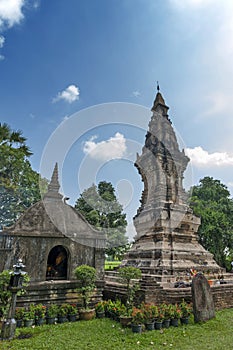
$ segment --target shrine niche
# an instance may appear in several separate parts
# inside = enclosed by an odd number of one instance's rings
[[[144,146],[141,155],[137,154],[137,158],[135,164],[142,178],[144,188],[141,199],[141,205],[134,219],[134,224],[137,234],[133,245],[129,252],[125,255],[122,266],[128,265],[137,267],[141,269],[143,273],[158,276],[157,278],[161,280],[163,276],[186,274],[192,267],[199,271],[219,272],[220,268],[214,260],[213,255],[206,251],[198,242],[198,238],[197,231],[200,224],[200,218],[194,215],[187,203],[187,195],[182,184],[184,175],[189,159],[185,154],[184,150],[180,151],[174,130],[171,122],[168,116],[168,107],[165,103],[164,99],[158,88],[157,94],[152,109],[152,115]]]
[[[82,215],[64,201],[63,196],[59,193],[58,168],[56,164],[48,190],[43,199],[32,206],[21,216],[13,226],[5,228],[1,234],[2,240],[1,245],[5,247],[1,251],[0,271],[11,268],[18,258],[22,259],[30,276],[31,282],[43,282],[47,280],[73,280],[75,277],[73,272],[76,267],[83,264],[87,264],[96,268],[98,278],[102,281],[104,274],[104,263],[105,257],[104,252],[106,239],[103,233],[92,228]]]
[[[47,280],[56,279],[56,280],[61,279],[67,279],[67,274],[68,254],[67,249],[60,245],[53,247],[49,253],[47,263],[47,267],[46,278]]]

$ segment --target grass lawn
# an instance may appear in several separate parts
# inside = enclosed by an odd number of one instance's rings
[[[29,349],[38,350],[42,349],[61,350],[87,349],[122,350],[132,349],[155,350],[165,349],[188,350],[205,350],[209,349],[214,350],[226,349],[228,350],[232,349],[233,339],[232,333],[233,327],[233,309],[226,309],[216,313],[216,318],[202,324],[194,324],[192,318],[189,325],[176,328],[172,327],[158,331],[146,331],[141,334],[133,334],[130,328],[123,329],[119,323],[106,318],[104,319],[97,319],[90,321],[80,321],[73,323],[58,324],[50,326],[46,325],[40,327],[17,329],[16,335],[29,333],[33,337],[26,339],[17,339],[10,341],[0,341],[0,350],[24,350]]]

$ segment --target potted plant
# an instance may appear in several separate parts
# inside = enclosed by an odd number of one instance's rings
[[[45,306],[41,304],[38,304],[34,306],[35,318],[35,324],[37,325],[41,325],[45,322],[46,310],[46,306]]]
[[[120,322],[123,327],[127,327],[131,325],[132,321],[132,311],[134,310],[124,307],[126,308],[122,309],[120,317]]]
[[[141,308],[143,312],[144,316],[144,320],[145,326],[147,330],[154,330],[154,322],[155,314],[154,305],[150,304],[148,304],[142,303]]]
[[[105,306],[106,302],[104,301],[100,301],[95,305],[95,309],[97,317],[98,318],[103,318],[105,315]]]
[[[72,322],[76,321],[77,317],[77,308],[76,304],[67,304],[68,315],[68,319],[71,323]]]
[[[180,308],[178,304],[176,304],[171,306],[171,325],[177,327],[178,327],[179,320],[181,317],[182,313]]]
[[[32,303],[30,306],[25,308],[24,310],[23,319],[25,328],[26,327],[30,327],[32,326],[34,322],[35,314],[34,306]]]
[[[56,320],[58,313],[58,306],[55,304],[51,304],[47,306],[46,311],[46,315],[47,323],[50,324],[54,324]]]
[[[164,303],[160,305],[160,309],[161,309],[164,316],[163,323],[163,328],[169,328],[170,324],[171,315],[172,311],[171,304],[168,304]]]
[[[17,307],[15,311],[15,317],[16,323],[16,327],[22,327],[23,323],[24,308],[20,307]]]
[[[67,321],[68,321],[68,316],[69,308],[68,304],[64,303],[59,306],[58,307],[58,313],[57,315],[58,319],[58,323],[63,323]]]
[[[154,328],[158,330],[160,330],[162,327],[164,319],[164,314],[163,309],[159,306],[155,306],[154,309],[154,313],[155,321]]]
[[[179,307],[181,311],[181,315],[180,319],[182,324],[188,324],[190,315],[191,315],[192,311],[192,306],[189,304],[183,299],[181,303],[180,302]]]
[[[132,312],[132,320],[131,327],[133,332],[136,333],[141,333],[142,331],[142,327],[144,323],[145,319],[144,320],[144,315],[143,311],[139,308],[133,307]]]
[[[118,272],[121,279],[123,283],[126,287],[126,308],[128,309],[132,309],[134,303],[134,299],[137,289],[138,291],[139,285],[135,280],[137,280],[141,278],[141,270],[137,268],[131,266],[127,266],[125,267],[119,268]]]
[[[111,304],[112,308],[111,306],[111,316],[114,320],[119,321],[120,321],[120,316],[123,315],[126,311],[126,306],[119,300],[117,300]]]
[[[82,265],[78,267],[77,267],[74,272],[79,284],[77,291],[79,294],[81,298],[82,303],[82,307],[79,311],[80,317],[80,319],[84,320],[88,320],[94,318],[95,316],[95,309],[90,309],[89,306],[90,299],[94,291],[95,287],[96,276],[96,272],[95,268],[87,265]]]

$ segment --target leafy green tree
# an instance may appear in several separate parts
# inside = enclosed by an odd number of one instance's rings
[[[93,185],[84,191],[76,201],[75,208],[86,218],[89,223],[99,230],[104,230],[107,235],[107,248],[106,253],[109,255],[114,255],[113,259],[117,253],[118,249],[121,249],[121,247],[126,245],[128,241],[126,235],[125,236],[127,223],[126,218],[126,214],[122,212],[122,207],[118,201],[116,197],[114,188],[110,182],[102,181],[97,186]]]
[[[230,193],[225,185],[218,180],[215,180],[211,177],[206,177],[201,180],[199,185],[192,188],[191,206],[195,214],[201,217],[201,224],[198,231],[200,239],[200,243],[209,251],[213,254],[216,261],[220,266],[230,268],[228,256],[233,256],[233,201],[230,197]]]
[[[8,226],[14,223],[23,211],[41,198],[39,184],[39,174],[32,169],[28,157],[32,154],[26,143],[26,138],[22,136],[22,131],[12,131],[10,127],[6,124],[0,124],[0,155],[1,153],[0,162],[0,228],[3,226]],[[46,180],[42,180],[42,187],[46,188],[47,184]]]

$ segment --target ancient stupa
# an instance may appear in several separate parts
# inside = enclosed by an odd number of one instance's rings
[[[194,215],[187,203],[187,195],[183,187],[183,175],[190,159],[185,155],[184,150],[180,151],[176,136],[170,120],[168,116],[168,107],[165,103],[164,99],[157,86],[157,94],[152,109],[152,115],[144,146],[141,155],[137,155],[135,166],[136,166],[142,178],[144,185],[144,189],[141,200],[141,205],[134,219],[134,223],[137,233],[134,244],[125,257],[122,265],[129,265],[137,267],[141,269],[143,273],[157,275],[159,276],[185,274],[192,269],[199,271],[204,271],[217,272],[221,269],[213,259],[213,255],[204,249],[198,242],[198,236],[197,231],[200,224],[200,218]]]

